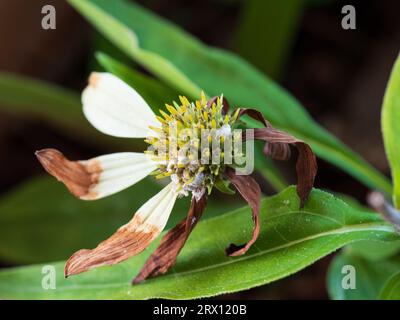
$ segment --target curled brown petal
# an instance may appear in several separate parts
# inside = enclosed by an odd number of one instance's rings
[[[223,98],[223,102],[222,100],[223,108],[222,107],[223,114],[227,114],[229,111],[229,104],[226,98],[224,96]],[[221,98],[218,96],[213,96],[207,103],[207,107],[210,108],[214,102],[215,103],[216,103],[218,98]]]
[[[256,120],[262,123],[266,127],[272,127],[270,123],[265,119],[262,113],[257,110],[249,108],[240,108],[239,111],[238,118],[239,118],[244,115],[247,115]]]
[[[296,164],[296,170],[298,179],[297,188],[297,192],[300,198],[300,207],[303,207],[308,196],[313,186],[317,170],[317,165],[316,158],[310,146],[305,143],[282,131],[271,128],[256,128],[254,131],[254,139],[258,139],[263,140],[273,145],[276,143],[280,144],[285,143],[294,145],[298,150],[299,155]]]
[[[266,120],[261,112],[253,109],[245,109],[245,108],[239,111],[240,116],[247,114],[254,119],[264,124],[265,128],[258,128],[254,129],[254,139],[264,140],[266,144],[264,148],[264,153],[277,160],[287,160],[290,156],[290,144],[294,145],[297,149],[299,153],[296,165],[296,170],[298,179],[297,188],[297,192],[300,198],[300,207],[303,207],[308,196],[312,189],[317,171],[317,163],[316,158],[310,146],[303,141],[299,140],[287,133],[273,128],[271,124]],[[243,136],[244,141],[247,137]]]
[[[283,161],[288,160],[291,154],[289,146],[285,143],[273,143],[275,144],[266,143],[263,152],[268,156],[276,160]],[[263,124],[266,128],[272,128],[272,125],[266,120],[261,112],[257,110],[249,108],[240,108],[239,111],[238,118],[244,115],[247,115]]]
[[[193,197],[187,217],[166,233],[162,239],[160,244],[153,254],[148,259],[137,276],[135,278],[132,283],[137,284],[150,277],[152,277],[166,273],[175,262],[177,257],[188,238],[191,232],[199,220],[206,206],[207,202],[206,195],[203,195],[198,201]]]
[[[238,256],[244,254],[251,246],[257,239],[259,234],[260,228],[259,219],[259,215],[261,196],[261,192],[260,188],[258,184],[251,176],[245,175],[236,175],[234,169],[227,167],[225,174],[226,178],[234,185],[245,201],[247,201],[252,210],[252,217],[254,224],[253,232],[252,237],[246,244],[240,245],[230,244],[230,246],[226,249],[226,253],[231,256]]]
[[[90,161],[84,164],[79,161],[70,161],[59,151],[55,149],[44,149],[36,152],[36,155],[38,159],[47,172],[52,175],[58,180],[64,183],[71,193],[77,197],[88,200],[96,198],[96,194],[92,190],[92,186],[97,184],[99,176],[103,170],[97,161]]]
[[[291,155],[291,152],[290,148],[287,144],[279,143],[272,144],[267,142],[264,147],[263,151],[265,155],[270,157],[273,159],[281,161],[285,161],[289,159]]]

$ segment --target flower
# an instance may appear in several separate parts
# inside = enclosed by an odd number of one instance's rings
[[[70,257],[65,266],[65,276],[75,275],[99,266],[116,264],[142,252],[164,229],[175,202],[180,197],[192,195],[192,202],[187,217],[164,235],[159,246],[147,261],[135,279],[135,283],[166,272],[175,262],[179,253],[205,209],[207,200],[214,186],[218,188],[222,184],[232,184],[251,207],[254,226],[252,238],[245,244],[239,245],[231,244],[226,250],[227,254],[234,256],[244,254],[257,239],[260,227],[259,216],[261,189],[250,175],[237,175],[232,165],[224,163],[224,152],[219,152],[238,136],[233,132],[240,124],[240,117],[247,115],[261,122],[265,127],[254,129],[254,137],[238,135],[240,140],[260,139],[266,141],[265,154],[279,160],[286,160],[290,155],[290,144],[295,145],[300,153],[297,162],[298,184],[297,188],[302,207],[312,187],[317,168],[314,154],[308,145],[284,132],[274,129],[258,110],[239,108],[229,113],[229,103],[222,95],[208,100],[202,92],[199,101],[191,102],[186,97],[180,97],[180,104],[166,105],[166,112],[160,109],[160,115],[156,115],[140,95],[120,79],[108,73],[92,73],[87,87],[82,94],[83,110],[86,117],[93,126],[105,134],[125,138],[143,138],[150,146],[144,153],[126,152],[110,154],[83,161],[70,161],[60,152],[54,149],[43,149],[35,153],[45,169],[65,185],[72,194],[83,200],[96,200],[116,193],[134,184],[150,174],[159,179],[170,178],[170,183],[138,209],[131,220],[120,228],[109,238],[99,244],[96,248],[79,250]]]

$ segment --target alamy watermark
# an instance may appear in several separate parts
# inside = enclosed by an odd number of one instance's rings
[[[47,30],[55,30],[56,28],[56,10],[54,6],[52,5],[46,5],[42,7],[41,12],[43,15],[41,23],[42,29]]]
[[[42,268],[41,272],[43,276],[42,277],[41,285],[43,290],[55,290],[56,288],[56,270],[54,266],[52,265],[44,265]]]
[[[356,28],[356,10],[354,6],[350,5],[346,5],[342,7],[341,13],[344,14],[343,19],[342,17],[341,25],[344,30],[355,30]]]
[[[356,289],[356,270],[354,266],[352,265],[344,265],[341,270],[341,273],[345,275],[342,277],[341,286],[344,290],[349,290],[349,289],[353,290]]]

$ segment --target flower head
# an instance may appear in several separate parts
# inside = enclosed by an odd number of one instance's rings
[[[232,184],[251,207],[254,224],[253,235],[247,243],[242,245],[231,244],[226,251],[231,256],[243,255],[257,239],[259,231],[259,217],[261,191],[254,179],[247,175],[237,175],[231,163],[224,158],[236,148],[230,148],[235,141],[258,139],[266,141],[265,154],[279,160],[286,160],[290,154],[289,144],[296,146],[300,154],[297,161],[298,191],[302,206],[311,190],[316,172],[315,156],[308,145],[284,132],[274,129],[259,111],[252,109],[237,109],[230,112],[228,102],[222,95],[208,100],[202,92],[199,101],[190,102],[186,97],[180,97],[180,102],[169,105],[156,116],[141,96],[134,90],[118,78],[108,73],[91,73],[89,84],[82,94],[83,110],[86,117],[95,128],[106,134],[127,138],[143,138],[150,146],[144,153],[125,152],[106,155],[83,161],[70,161],[60,152],[54,149],[39,150],[36,154],[43,167],[60,181],[64,183],[71,193],[83,200],[95,200],[118,192],[132,185],[151,174],[160,179],[165,178],[170,180],[167,186],[141,206],[130,221],[121,227],[109,238],[92,250],[84,249],[72,255],[65,265],[65,276],[81,273],[99,266],[116,264],[144,250],[164,229],[177,197],[192,195],[192,203],[186,218],[164,235],[160,245],[148,260],[133,282],[139,282],[149,277],[165,273],[174,263],[179,253],[205,209],[208,195],[221,182]],[[266,127],[254,129],[254,135],[247,137],[235,132],[240,117],[245,115],[255,118]]]
[[[224,164],[224,152],[220,152],[224,149],[225,138],[230,136],[237,117],[237,115],[225,114],[222,96],[209,103],[202,91],[200,100],[191,103],[186,97],[180,96],[180,104],[174,102],[174,106],[166,104],[166,112],[160,110],[161,116],[157,116],[161,127],[152,128],[155,134],[145,139],[150,146],[146,153],[151,155],[151,159],[157,163],[158,168],[154,173],[157,178],[171,177],[173,187],[178,196],[186,196],[190,193],[198,199],[206,192],[210,194],[216,179],[223,174]]]

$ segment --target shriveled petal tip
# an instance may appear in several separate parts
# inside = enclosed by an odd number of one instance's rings
[[[225,174],[226,178],[232,183],[241,195],[245,201],[247,201],[252,210],[252,217],[254,225],[253,232],[251,239],[247,243],[240,245],[230,244],[228,248],[226,248],[226,253],[230,256],[237,256],[245,254],[250,248],[257,239],[259,234],[260,229],[259,216],[261,196],[261,190],[258,184],[251,176],[241,175],[236,175],[234,169],[227,167]]]
[[[59,151],[55,149],[43,149],[35,153],[38,159],[47,172],[52,175],[58,180],[64,183],[71,193],[80,198],[91,199],[96,198],[96,194],[92,192],[91,187],[97,183],[101,169],[96,161],[86,165],[84,165],[78,162],[70,161]]]
[[[296,145],[299,155],[296,164],[297,178],[298,176],[297,190],[300,200],[300,208],[303,208],[308,197],[313,187],[317,171],[318,170],[316,157],[311,148],[311,147],[303,142],[298,142],[294,145]]]
[[[84,200],[96,200],[120,191],[136,183],[145,177],[156,168],[156,164],[152,161],[143,153],[135,153],[125,152],[106,155],[83,161],[69,161],[60,151],[53,149],[45,149],[36,152],[37,157],[45,169],[52,175],[65,184],[72,194]]]
[[[300,207],[303,207],[312,189],[317,171],[317,163],[315,155],[309,145],[302,141],[297,139],[285,132],[271,128],[258,128],[254,130],[254,139],[258,139],[263,140],[272,145],[277,144],[278,148],[284,144],[289,148],[289,144],[294,145],[298,151],[298,158],[296,163],[297,181],[298,179],[297,190],[300,200]],[[283,149],[280,150],[283,154],[287,152]],[[276,148],[275,152],[279,150]]]
[[[113,265],[125,260],[141,252],[158,236],[161,231],[157,226],[150,224],[146,224],[140,217],[140,213],[137,213],[134,218],[129,224],[122,227],[113,235],[105,241],[100,243],[94,250],[83,249],[78,251],[71,256],[65,265],[64,272],[65,277],[72,275],[78,274],[103,265]]]
[[[70,257],[65,266],[64,273],[66,277],[84,272],[99,266],[109,265],[113,265],[123,261],[143,251],[161,232],[164,228],[171,212],[176,199],[176,194],[169,185],[150,199],[139,209],[130,222],[120,228],[109,238],[99,244],[96,248],[91,250],[85,249],[78,251]]]
[[[206,207],[207,198],[204,194],[199,200],[193,198],[189,212],[186,218],[184,219],[172,229],[164,235],[159,246],[146,262],[140,272],[133,281],[134,284],[139,283],[148,278],[163,274],[165,273],[174,265],[178,255],[186,242],[191,232],[199,220]]]

